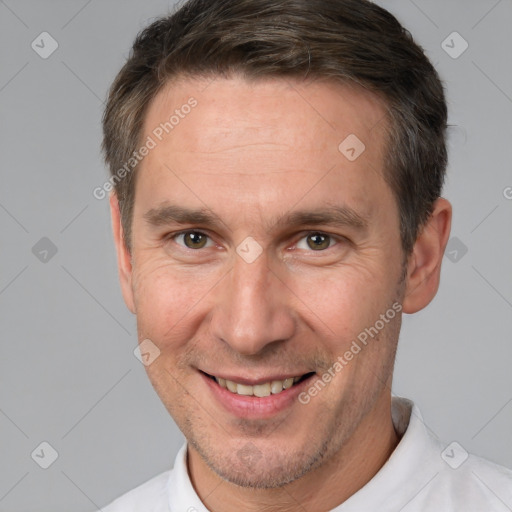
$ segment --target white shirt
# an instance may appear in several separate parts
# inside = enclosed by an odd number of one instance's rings
[[[463,448],[455,442],[445,446],[432,436],[427,429],[418,408],[409,400],[402,398],[392,398],[392,416],[395,429],[402,438],[388,460],[375,476],[361,489],[330,512],[508,512],[512,512],[512,471],[476,456],[467,454]],[[176,456],[174,469],[163,473],[125,494],[106,507],[102,512],[208,512],[196,493],[189,478],[186,459],[187,447],[186,442]]]

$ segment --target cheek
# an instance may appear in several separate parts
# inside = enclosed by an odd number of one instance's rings
[[[140,336],[149,338],[162,345],[174,343],[172,340],[186,339],[191,334],[196,326],[193,319],[198,317],[198,313],[208,300],[208,294],[215,290],[215,283],[220,279],[212,274],[199,273],[197,269],[176,268],[163,259],[155,258],[148,258],[144,260],[140,260],[134,265],[133,278],[133,288],[138,326]]]
[[[383,274],[382,269],[368,265],[346,265],[331,270],[298,277],[290,286],[303,305],[302,308],[313,323],[324,333],[326,338],[333,340],[332,344],[348,343],[368,326],[373,325],[380,315],[390,307],[395,298],[393,292],[396,285],[391,276]],[[342,349],[337,346],[331,348]]]

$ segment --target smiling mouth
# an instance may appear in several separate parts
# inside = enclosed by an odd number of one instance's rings
[[[251,396],[262,398],[278,394],[313,376],[316,372],[311,372],[300,376],[292,377],[282,380],[274,380],[254,385],[249,385],[210,375],[204,372],[201,372],[205,375],[216,382],[221,387],[236,395]]]

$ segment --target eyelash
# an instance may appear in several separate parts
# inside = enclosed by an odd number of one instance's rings
[[[321,231],[305,231],[300,238],[298,238],[294,245],[295,246],[302,240],[309,236],[316,235],[324,236],[329,238],[335,243],[330,245],[326,249],[315,251],[310,248],[310,252],[316,252],[321,253],[325,252],[329,249],[336,245],[349,240],[344,237],[340,236],[335,236],[331,234],[325,233]],[[180,236],[192,233],[199,234],[208,237],[209,240],[213,242],[212,237],[203,231],[190,229],[167,235],[164,240],[171,240],[175,241],[176,238]],[[208,247],[203,247],[199,249],[193,249],[188,247],[184,245],[178,244],[181,247],[189,251],[197,252]]]

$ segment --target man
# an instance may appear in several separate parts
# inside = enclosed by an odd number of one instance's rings
[[[441,457],[444,446],[429,434],[416,407],[408,400],[391,397],[391,382],[402,313],[413,314],[428,305],[438,290],[441,262],[450,232],[451,206],[441,195],[446,165],[445,133],[447,114],[442,83],[428,59],[392,15],[368,1],[355,0],[191,0],[170,16],[156,21],[138,36],[131,55],[111,88],[104,118],[104,150],[112,175],[111,208],[122,292],[127,306],[137,316],[138,336],[150,381],[188,441],[176,458],[174,468],[117,499],[106,512],[151,511],[384,511],[509,510],[512,506],[512,472],[471,455],[454,469]],[[447,457],[460,457],[455,448]]]

